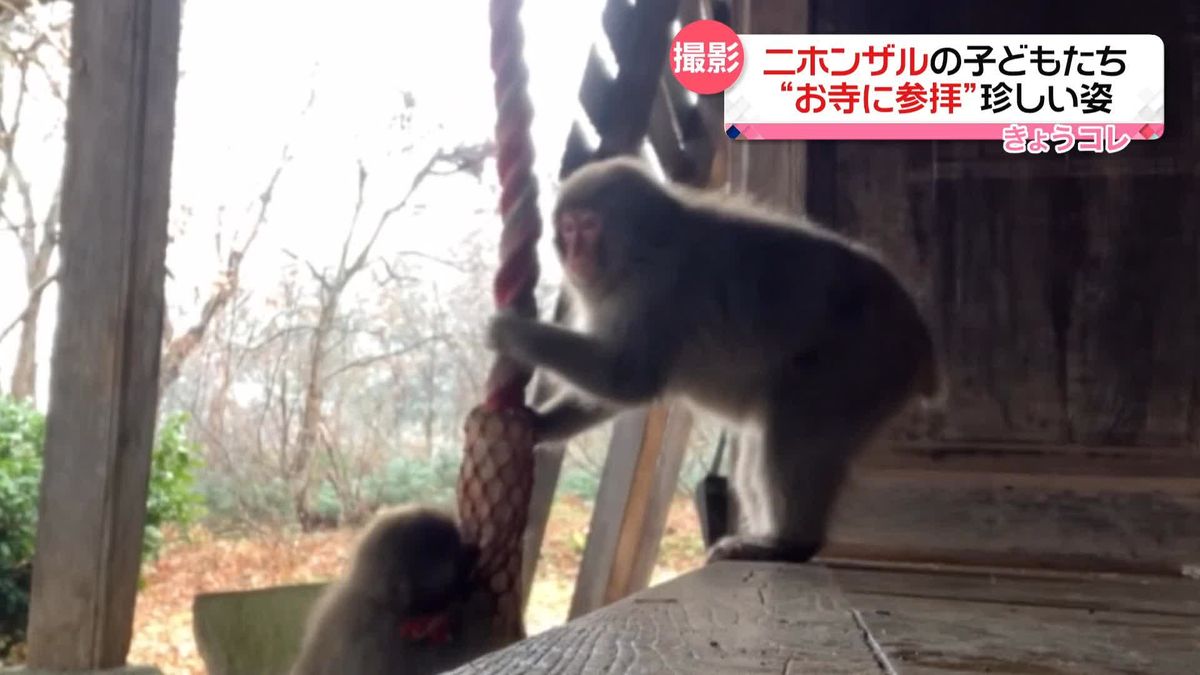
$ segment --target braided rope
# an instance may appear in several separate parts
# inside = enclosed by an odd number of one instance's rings
[[[460,522],[464,538],[481,549],[475,577],[485,582],[496,601],[493,635],[499,647],[524,637],[521,586],[522,538],[527,522],[534,467],[533,413],[524,405],[525,389],[532,376],[530,370],[504,357],[497,357],[488,376],[486,402],[472,410],[464,425],[465,443],[457,493]],[[522,57],[524,38],[519,19],[522,0],[490,0],[491,64],[495,79],[497,162],[502,189],[500,203],[503,226],[500,242],[500,265],[492,286],[496,308],[536,318],[535,289],[539,273],[536,247],[542,228],[533,169],[533,146],[530,130],[533,113],[527,90],[528,73]]]
[[[497,108],[496,136],[498,147],[498,171],[502,187],[500,205],[503,227],[500,243],[500,265],[494,280],[493,293],[497,309],[514,311],[525,316],[536,317],[535,289],[540,271],[536,247],[543,227],[538,206],[538,185],[533,173],[533,144],[530,131],[533,114],[532,105],[527,91],[528,71],[523,59],[524,34],[518,18],[523,0],[492,0],[490,4],[491,39],[491,65],[495,78],[494,91]],[[493,409],[518,407],[524,404],[524,390],[531,378],[529,370],[502,357],[496,360],[487,380],[488,406]]]

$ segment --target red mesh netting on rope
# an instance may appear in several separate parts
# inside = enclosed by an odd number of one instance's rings
[[[458,507],[464,538],[480,546],[481,554],[476,574],[487,582],[497,599],[496,635],[499,642],[508,643],[524,637],[521,594],[522,536],[526,525],[533,474],[533,416],[525,404],[525,389],[531,378],[529,370],[502,357],[496,360],[488,377],[486,401],[471,411],[465,423],[465,445],[457,492]],[[532,169],[533,147],[531,135],[532,107],[527,91],[528,72],[523,59],[524,34],[518,18],[523,0],[490,0],[491,64],[495,79],[497,162],[502,188],[500,204],[503,226],[500,243],[500,264],[493,286],[496,308],[535,318],[536,314],[534,291],[539,273],[536,249],[542,226],[537,200],[538,190]]]

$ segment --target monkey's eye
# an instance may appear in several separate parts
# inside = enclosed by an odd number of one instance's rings
[[[595,214],[589,213],[584,213],[579,216],[576,228],[581,232],[590,233],[600,229],[600,219]]]
[[[559,218],[557,224],[557,230],[560,235],[573,233],[576,227],[575,219],[571,213],[564,213]]]
[[[583,210],[566,211],[560,215],[557,228],[560,233],[570,235],[578,232],[589,233],[594,231],[599,228],[600,224],[599,218],[593,213]]]

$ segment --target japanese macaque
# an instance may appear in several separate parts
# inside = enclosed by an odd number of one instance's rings
[[[346,577],[331,584],[313,609],[292,675],[410,675],[445,672],[489,650],[493,610],[491,597],[471,578],[479,551],[463,542],[453,517],[430,508],[408,507],[381,512],[368,526],[359,540]]]
[[[724,193],[659,182],[639,160],[617,157],[586,165],[564,180],[553,215],[554,243],[562,264],[575,326],[566,327],[503,313],[491,319],[488,335],[492,348],[552,376],[561,390],[538,410],[538,439],[560,442],[606,420],[622,409],[673,396],[718,416],[740,430],[743,442],[732,478],[744,527],[714,544],[708,559],[809,560],[823,544],[829,515],[851,458],[912,400],[940,393],[940,373],[931,334],[913,299],[883,261],[867,248],[796,218],[772,212]]]

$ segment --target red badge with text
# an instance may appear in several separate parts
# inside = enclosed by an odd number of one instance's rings
[[[685,88],[697,94],[715,94],[725,91],[737,81],[742,72],[745,59],[741,41],[736,33],[723,23],[713,20],[699,20],[684,26],[673,39],[670,58],[674,75]]]

